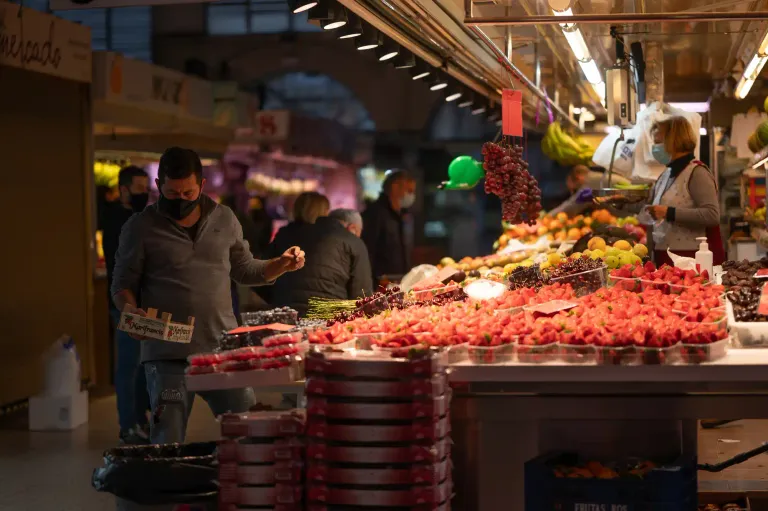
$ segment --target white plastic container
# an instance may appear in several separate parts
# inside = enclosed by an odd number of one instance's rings
[[[42,396],[75,396],[81,391],[80,366],[80,360],[74,342],[70,336],[64,335],[55,341],[45,354],[45,384]]]
[[[700,242],[700,248],[695,254],[695,260],[697,268],[700,274],[706,271],[708,280],[713,278],[713,254],[709,249],[706,237],[699,237],[695,239]]]

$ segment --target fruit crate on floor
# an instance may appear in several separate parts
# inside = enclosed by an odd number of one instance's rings
[[[578,471],[568,478],[565,474],[556,475],[556,467],[563,466],[575,467],[584,465],[584,460],[572,453],[559,453],[540,456],[525,463],[525,511],[558,511],[588,509],[619,509],[629,511],[697,511],[697,483],[696,460],[687,456],[649,470],[641,477],[628,474],[616,474],[609,471],[601,477],[614,477],[608,478],[579,476]]]

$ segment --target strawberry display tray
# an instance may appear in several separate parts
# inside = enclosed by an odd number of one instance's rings
[[[427,504],[436,504],[444,502],[450,499],[452,492],[452,484],[449,479],[440,484],[433,486],[418,486],[395,490],[346,488],[329,486],[315,483],[307,486],[307,500],[312,503],[317,502],[331,504],[353,506],[417,506]]]
[[[275,411],[252,412],[237,414],[223,414],[220,421],[221,429],[221,435],[228,438],[245,437],[268,438],[281,438],[299,435],[303,433],[305,428],[305,418],[304,411]]]
[[[424,400],[402,403],[386,403],[352,402],[342,399],[326,398],[311,396],[307,399],[307,411],[310,416],[319,416],[336,419],[377,420],[408,420],[442,416],[448,413],[450,406],[450,393]]]
[[[235,483],[221,483],[219,490],[219,502],[220,506],[224,505],[255,506],[267,506],[290,505],[299,507],[303,499],[304,489],[303,485],[282,485],[282,484],[271,486],[240,486]]]
[[[300,439],[290,437],[273,439],[265,443],[255,443],[249,439],[234,440],[226,439],[219,442],[218,447],[218,458],[220,463],[234,462],[239,463],[273,463],[281,461],[299,461],[304,459],[304,444]]]
[[[415,463],[435,463],[451,455],[451,442],[449,438],[443,438],[431,444],[427,445],[405,444],[397,446],[359,445],[343,445],[314,440],[308,443],[306,452],[307,460],[314,460],[335,463],[351,463],[392,464]]]
[[[306,511],[361,511],[361,509],[365,511],[451,511],[450,502],[447,501],[439,504],[427,504],[416,506],[397,507],[379,506],[356,506],[334,505],[315,503],[307,504]]]
[[[428,354],[423,357],[412,359],[393,359],[389,355],[359,350],[355,352],[309,353],[305,361],[305,371],[307,375],[323,375],[341,376],[348,378],[366,378],[393,379],[415,377],[428,377],[445,369],[441,357],[436,354]]]
[[[347,465],[337,465],[314,462],[308,463],[307,476],[308,481],[333,485],[376,485],[381,486],[404,485],[433,485],[445,480],[450,476],[451,466],[450,460],[446,459],[435,464],[401,465],[397,467],[389,465],[383,465],[376,467]]]
[[[450,419],[447,415],[437,420],[430,419],[415,421],[407,424],[391,425],[359,424],[352,425],[346,424],[336,424],[313,418],[307,425],[307,436],[330,441],[365,443],[398,443],[424,441],[434,441],[447,436],[450,431]]]
[[[233,463],[223,463],[219,465],[219,480],[221,483],[228,482],[233,482],[239,485],[272,485],[281,483],[284,484],[298,484],[302,482],[304,464],[301,462],[288,461],[271,464],[265,464],[253,465]]]
[[[366,381],[356,380],[328,379],[313,376],[306,379],[305,390],[306,395],[353,397],[375,397],[388,398],[401,401],[421,399],[444,395],[448,387],[447,378],[443,373],[429,378],[413,378],[394,381]]]

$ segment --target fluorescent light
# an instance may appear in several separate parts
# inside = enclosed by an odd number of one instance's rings
[[[747,79],[744,75],[739,82],[735,91],[735,97],[739,99],[744,99],[748,94],[750,90],[754,83],[754,79]]]
[[[323,25],[323,29],[326,30],[333,30],[337,28],[339,28],[347,24],[347,20],[339,20],[341,21],[336,21]]]
[[[765,164],[768,163],[768,157],[767,157],[752,165],[753,170],[754,169],[756,169]]]
[[[460,108],[464,108],[472,105],[473,102],[471,98],[468,98],[461,102],[456,105]]]
[[[447,102],[451,102],[456,100],[460,98],[463,95],[459,92],[457,92],[446,97],[445,100]]]
[[[707,129],[703,127],[700,127],[700,136],[706,136],[707,134]]]
[[[761,58],[756,54],[755,54],[745,69],[743,75],[748,78],[756,78],[755,73],[759,65]]]
[[[385,61],[393,58],[398,55],[398,51],[390,51],[390,52],[382,54],[382,55],[379,59],[379,61]]]
[[[422,79],[428,76],[431,73],[428,71],[424,71],[420,73],[413,76],[412,79],[413,80],[417,80]]]
[[[602,104],[605,106],[606,100],[606,86],[604,82],[596,83],[591,84],[593,89],[600,99]]]
[[[582,109],[578,107],[574,108],[573,109],[573,114],[578,115],[581,113]]]
[[[573,14],[572,9],[570,8],[565,9],[567,10],[562,11],[558,11],[554,9],[552,11],[555,16],[572,16]],[[559,25],[563,28],[567,28],[569,29],[575,26],[575,24],[571,23],[562,23]]]
[[[449,85],[445,82],[440,82],[442,83],[437,83],[431,86],[430,89],[432,91],[438,91],[443,89],[447,87]]]
[[[484,106],[479,106],[472,110],[471,109],[471,114],[474,115],[478,115],[483,113],[486,111],[486,107]]]
[[[580,30],[577,28],[562,31],[569,45],[577,60],[582,61],[590,60],[591,56],[588,48]]]
[[[603,83],[602,76],[594,60],[590,60],[586,61],[580,61],[579,64],[587,79],[591,84],[598,84]]]
[[[761,42],[758,50],[758,54],[762,55],[766,55],[767,52],[768,54],[768,31],[764,36]]]
[[[709,102],[684,102],[680,103],[668,103],[671,107],[695,113],[705,113],[709,111],[710,107]]]

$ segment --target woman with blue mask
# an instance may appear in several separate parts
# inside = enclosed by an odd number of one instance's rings
[[[704,163],[695,159],[694,153],[698,138],[689,122],[684,117],[676,116],[654,124],[651,130],[654,142],[652,152],[655,159],[667,167],[651,190],[651,204],[646,208],[655,221],[649,240],[654,239],[654,259],[657,265],[672,263],[667,253],[668,249],[678,255],[693,257],[700,246],[697,237],[706,236],[714,257],[714,264],[721,264],[724,259],[724,248],[719,228],[720,216],[717,184],[713,174]]]

